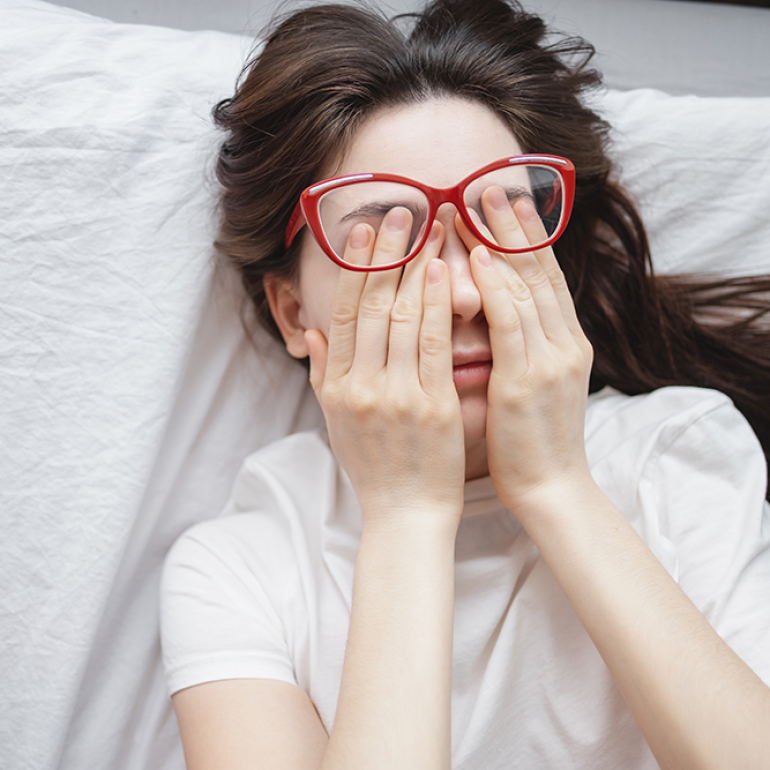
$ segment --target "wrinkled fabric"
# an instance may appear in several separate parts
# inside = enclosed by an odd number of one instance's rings
[[[214,102],[230,94],[249,43],[220,33],[186,33],[103,22],[43,4],[3,3],[0,10],[0,381],[2,533],[0,540],[0,767],[16,770],[56,768],[179,768],[183,766],[175,724],[161,674],[157,625],[157,587],[163,555],[180,531],[219,510],[244,454],[286,433],[312,413],[304,371],[262,336],[258,358],[245,342],[238,314],[239,292],[227,275],[215,275],[212,248],[214,186],[208,175],[216,139],[208,115]]]
[[[334,724],[351,612],[355,563],[362,525],[360,509],[348,478],[333,456],[324,431],[293,435],[248,457],[220,518],[196,525],[178,540],[167,559],[162,582],[161,631],[169,691],[224,679],[273,679],[297,685],[309,695],[328,733]],[[658,766],[601,657],[539,552],[513,515],[500,503],[489,476],[466,483],[464,512],[456,537],[452,701],[452,766],[455,770],[561,768],[604,770],[654,770]],[[770,505],[764,499],[767,475],[762,448],[743,417],[722,393],[694,388],[667,388],[631,398],[608,389],[589,397],[585,429],[587,458],[595,480],[722,637],[766,683],[770,681]]]

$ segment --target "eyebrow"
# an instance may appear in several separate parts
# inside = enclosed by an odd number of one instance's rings
[[[496,185],[502,188],[508,198],[521,198],[525,197],[534,200],[534,195],[532,190],[521,186],[509,187],[504,187],[501,185]],[[480,200],[481,195],[479,195]]]
[[[375,202],[377,203],[363,204],[342,217],[338,222],[341,223],[360,217],[383,216],[396,207],[400,207],[405,208],[411,212],[413,217],[413,222],[416,222],[420,213],[420,209],[417,205],[401,202]]]

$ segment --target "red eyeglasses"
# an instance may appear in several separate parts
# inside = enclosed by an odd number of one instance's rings
[[[485,166],[467,177],[454,187],[443,189],[434,188],[411,179],[391,174],[366,173],[344,176],[315,183],[303,191],[286,229],[285,246],[289,247],[302,227],[307,224],[315,239],[326,255],[341,267],[358,271],[376,271],[401,267],[417,255],[426,242],[439,207],[445,203],[453,204],[468,228],[480,242],[497,252],[519,253],[549,246],[562,235],[569,219],[574,198],[575,170],[571,161],[561,157],[545,155],[524,155],[502,159]],[[490,187],[502,187],[512,207],[519,200],[526,199],[534,206],[543,224],[545,239],[526,248],[507,248],[489,240],[471,218],[470,211],[474,211],[485,225],[481,196]],[[345,260],[345,250],[351,229],[359,222],[368,223],[377,232],[386,214],[395,207],[404,207],[411,213],[412,223],[407,250],[403,257],[390,263],[371,265],[354,264]]]

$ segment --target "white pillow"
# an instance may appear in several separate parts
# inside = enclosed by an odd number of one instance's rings
[[[610,91],[599,101],[599,108],[613,125],[614,151],[622,181],[636,196],[649,233],[655,267],[661,272],[694,272],[703,271],[741,275],[770,273],[770,98],[727,98],[684,96],[673,97],[658,91],[642,89],[628,92]]]
[[[212,271],[213,190],[207,181],[216,141],[208,116],[212,104],[230,93],[251,41],[219,33],[178,31],[105,22],[33,0],[0,0],[0,288],[2,486],[0,557],[0,647],[3,655],[0,715],[0,767],[91,767],[168,769],[183,764],[161,670],[157,637],[157,581],[164,552],[184,527],[218,512],[242,457],[263,444],[320,420],[303,370],[262,334],[256,355],[245,343],[237,312],[240,292],[228,279],[217,281]],[[650,228],[656,261],[663,270],[769,271],[770,100],[672,98],[655,92],[608,93],[600,102],[616,125],[616,150],[624,178],[639,199]]]
[[[0,0],[0,356],[0,429],[2,452],[0,567],[0,768],[161,768],[182,766],[175,724],[161,671],[157,627],[157,586],[164,553],[183,528],[219,512],[242,459],[263,444],[318,420],[304,370],[263,334],[258,358],[245,343],[238,315],[239,291],[212,274],[213,186],[207,181],[217,139],[208,114],[215,101],[230,94],[252,41],[219,33],[194,33],[105,22],[40,2]]]

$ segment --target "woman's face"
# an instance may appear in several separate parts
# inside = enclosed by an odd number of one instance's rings
[[[363,124],[342,163],[328,172],[326,177],[366,172],[392,173],[408,177],[438,188],[450,187],[484,165],[504,157],[523,154],[521,148],[510,130],[491,110],[477,103],[456,98],[447,98],[385,109]],[[444,203],[436,215],[446,231],[440,258],[446,263],[450,280],[453,321],[452,350],[455,386],[460,400],[464,427],[468,478],[486,473],[485,439],[488,378],[491,370],[491,353],[487,323],[482,308],[480,296],[471,275],[468,249],[455,229],[455,206]],[[293,289],[298,308],[297,319],[302,328],[319,330],[328,338],[331,309],[340,268],[326,256],[309,233],[304,233],[298,284]],[[300,335],[289,339],[284,331],[289,352],[300,358],[308,354]]]

